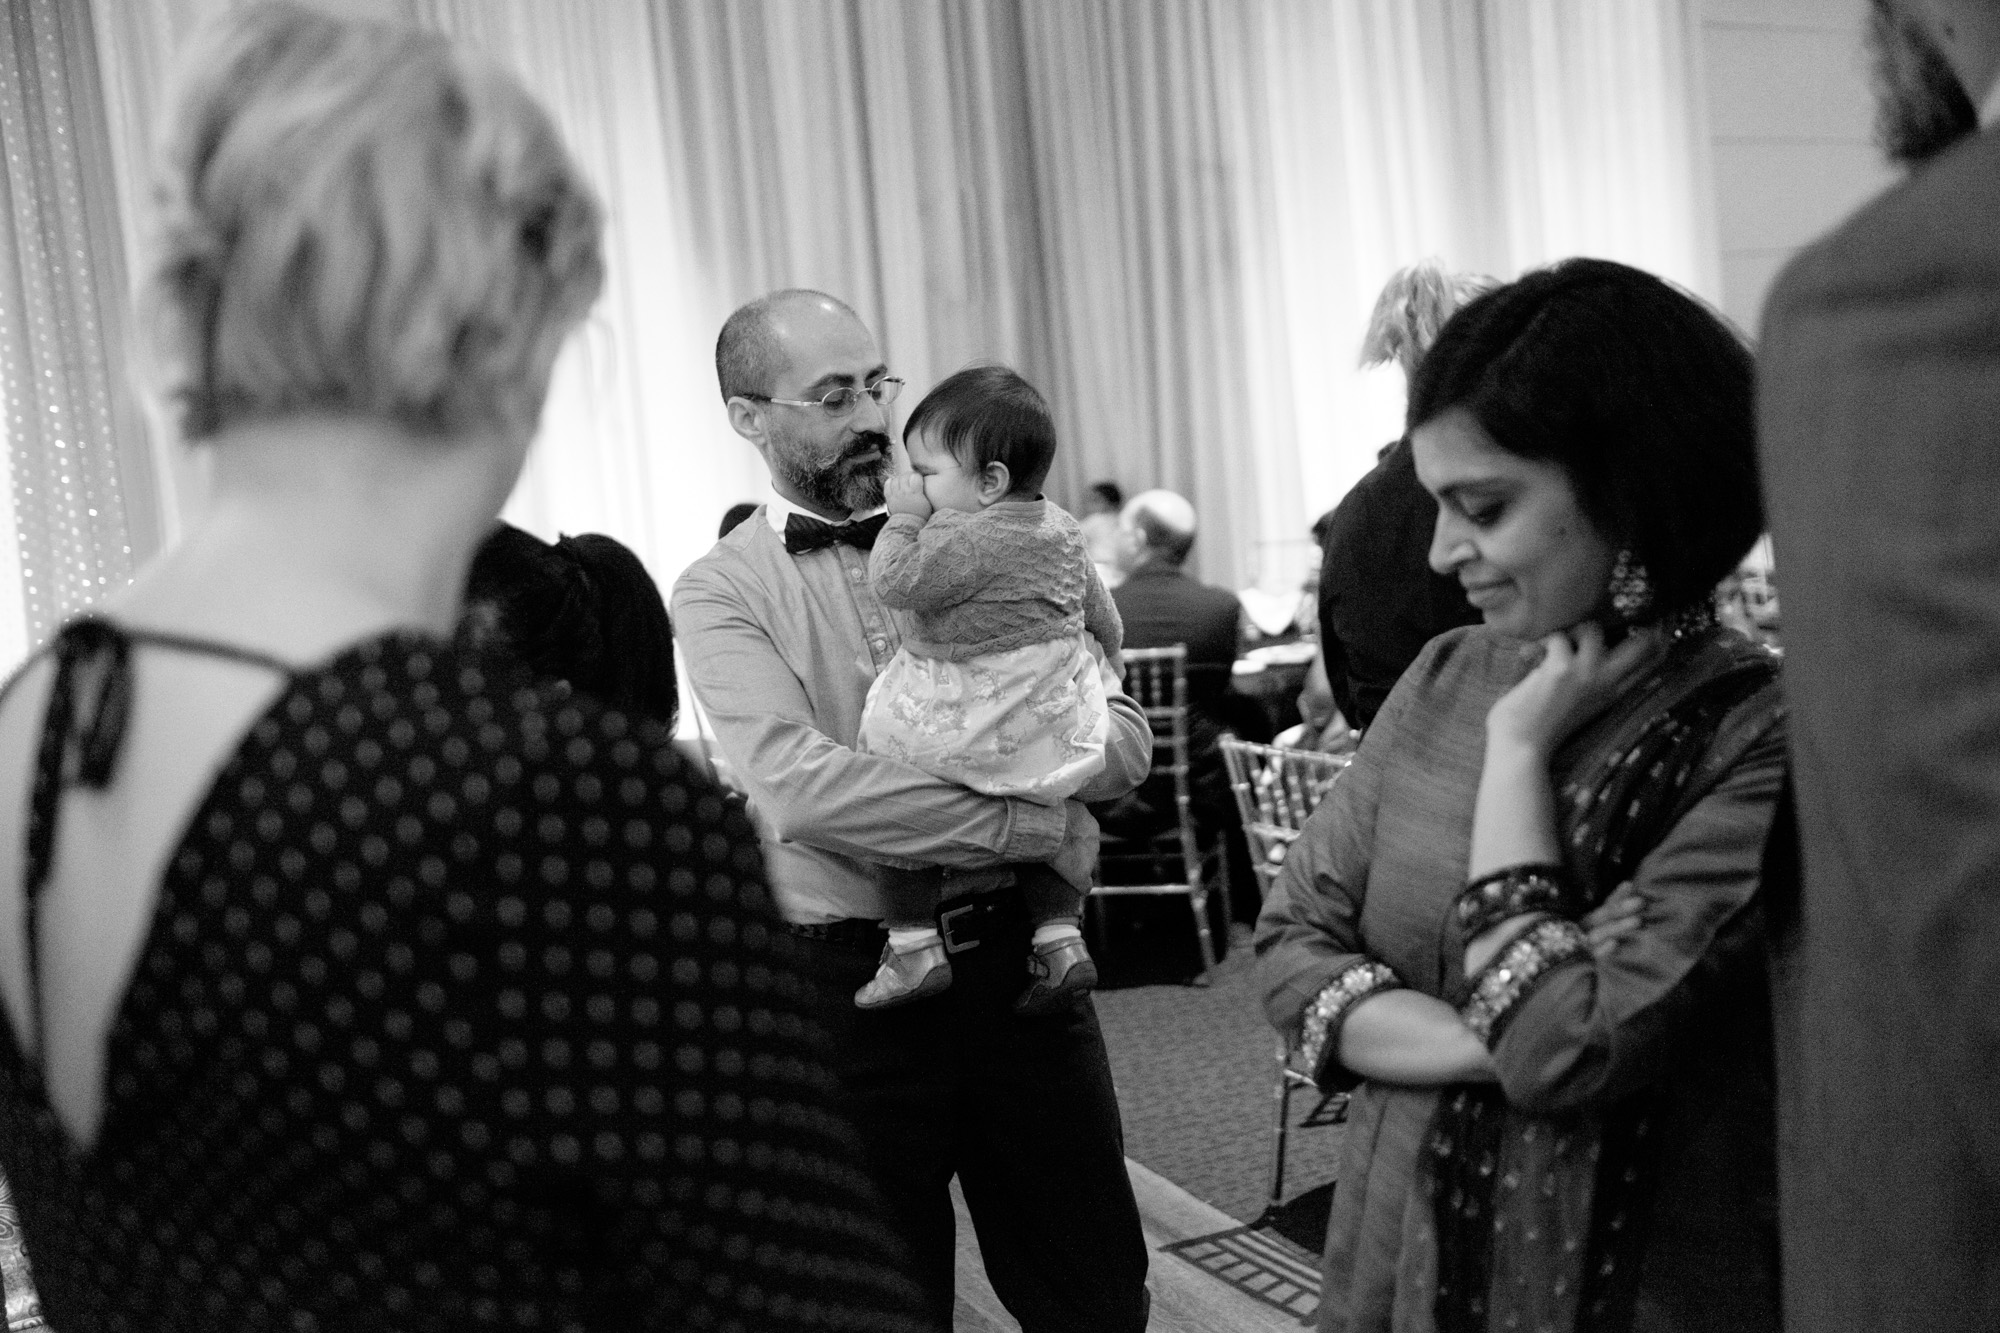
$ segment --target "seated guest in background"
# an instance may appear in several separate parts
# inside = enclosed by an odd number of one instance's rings
[[[1240,841],[1239,820],[1218,742],[1226,729],[1250,740],[1268,741],[1270,732],[1254,702],[1231,693],[1232,670],[1242,637],[1242,604],[1234,593],[1196,581],[1183,567],[1196,538],[1197,521],[1193,505],[1175,492],[1159,489],[1146,491],[1128,501],[1121,512],[1121,562],[1127,578],[1111,592],[1124,625],[1126,649],[1185,645],[1190,739],[1190,792],[1193,814],[1206,832]],[[1126,839],[1148,838],[1171,827],[1177,818],[1171,779],[1155,776],[1130,796],[1097,810],[1105,834]],[[1249,880],[1247,848],[1232,848],[1232,871],[1241,870],[1240,884]]]
[[[1090,998],[1035,1018],[1016,1014],[1032,934],[1013,866],[1049,861],[1087,811],[1075,800],[1055,805],[976,792],[855,744],[870,687],[895,658],[912,625],[877,596],[869,571],[892,449],[888,408],[902,382],[889,374],[874,337],[848,306],[818,291],[790,290],[759,298],[730,315],[717,341],[717,374],[731,424],[768,466],[774,495],[764,515],[729,534],[681,576],[671,600],[691,685],[762,826],[773,885],[795,952],[820,978],[818,1019],[834,1034],[846,1103],[911,1249],[935,1319],[951,1324],[957,1256],[949,1182],[959,1177],[993,1288],[1026,1333],[1136,1333],[1146,1325],[1148,1254],[1122,1152],[1122,1132],[1107,1055]],[[921,1003],[862,1011],[852,997],[878,970],[891,908],[872,867],[885,862],[945,869],[949,899],[937,923],[953,956],[952,988]],[[1104,770],[1078,796],[1100,800],[1125,793],[1147,773],[1151,739],[1143,715],[1102,667],[1109,718]]]
[[[1119,515],[1123,504],[1123,491],[1116,482],[1106,480],[1092,484],[1086,493],[1082,513],[1079,517],[1090,555],[1106,588],[1115,587],[1125,576],[1119,561],[1120,539]]]
[[[1201,583],[1182,569],[1195,541],[1197,521],[1193,506],[1177,493],[1157,489],[1144,492],[1127,502],[1120,514],[1120,561],[1126,580],[1111,593],[1124,622],[1127,648],[1149,648],[1186,644],[1189,703],[1195,711],[1219,722],[1242,635],[1242,605],[1233,592]]]
[[[1438,507],[1418,481],[1406,438],[1385,447],[1375,468],[1358,481],[1332,513],[1323,518],[1323,564],[1318,588],[1321,649],[1329,688],[1348,726],[1365,730],[1400,675],[1432,636],[1479,619],[1455,579],[1432,569],[1427,560]],[[1485,278],[1451,274],[1432,261],[1398,271],[1380,293],[1362,346],[1362,365],[1396,363],[1411,384],[1425,352],[1458,305],[1492,284]]]
[[[145,327],[181,434],[210,455],[209,503],[176,545],[24,667],[0,707],[0,1012],[0,1142],[47,1317],[59,1329],[927,1328],[830,1087],[790,963],[771,939],[753,833],[675,753],[665,727],[541,689],[523,670],[454,641],[470,561],[520,474],[557,352],[602,285],[601,213],[545,114],[511,78],[426,33],[269,2],[236,10],[198,49],[168,123]]]
[[[1760,533],[1750,353],[1719,317],[1654,277],[1609,261],[1570,260],[1475,299],[1449,322],[1414,378],[1407,418],[1418,477],[1440,506],[1429,559],[1460,582],[1486,622],[1434,638],[1393,689],[1347,771],[1292,845],[1257,932],[1267,1011],[1324,1087],[1355,1089],[1326,1252],[1321,1329],[1774,1330],[1778,1328],[1772,1071],[1760,861],[1785,775],[1783,714],[1773,656],[1717,623],[1710,593]]]
[[[737,526],[755,513],[759,506],[756,502],[738,502],[726,510],[719,527],[718,539],[727,535]]]
[[[559,682],[627,715],[650,717],[673,729],[678,709],[671,622],[658,588],[636,554],[615,539],[599,534],[563,536],[554,545],[503,522],[475,553],[468,582],[465,628],[471,647],[513,655],[538,676]]]

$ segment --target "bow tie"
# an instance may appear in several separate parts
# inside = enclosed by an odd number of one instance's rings
[[[877,537],[887,518],[886,513],[838,525],[832,524],[798,513],[791,513],[786,519],[784,542],[787,553],[796,556],[842,542],[864,551],[872,549]]]

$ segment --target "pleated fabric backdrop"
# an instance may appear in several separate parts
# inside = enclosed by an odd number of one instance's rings
[[[325,8],[440,28],[511,67],[548,103],[598,186],[612,219],[607,297],[565,357],[512,518],[545,534],[608,531],[637,549],[664,585],[711,542],[728,503],[764,493],[755,453],[729,433],[712,372],[712,337],[740,301],[778,286],[815,286],[853,302],[914,394],[973,360],[1013,363],[1049,393],[1062,427],[1062,455],[1050,493],[1073,502],[1091,480],[1114,477],[1129,490],[1163,485],[1197,502],[1199,574],[1214,583],[1284,587],[1308,563],[1306,530],[1396,432],[1401,388],[1353,367],[1363,325],[1381,281],[1425,255],[1502,276],[1571,253],[1598,253],[1641,265],[1714,296],[1715,248],[1690,0],[319,0]],[[0,379],[14,486],[14,543],[24,569],[61,567],[47,514],[68,501],[38,485],[31,497],[17,479],[56,455],[19,350],[37,311],[93,317],[108,376],[123,386],[125,348],[103,312],[121,310],[138,272],[151,141],[174,55],[208,16],[257,0],[11,0],[8,83],[89,88],[100,111],[69,143],[79,163],[109,183],[78,215],[47,204],[43,179],[14,173],[15,147],[55,135],[46,99],[0,90],[13,194],[0,259]],[[200,504],[198,468],[157,428],[109,411],[124,530],[80,526],[74,538],[104,562],[89,578],[122,578]],[[42,234],[69,242],[96,229],[85,284],[23,280],[52,261],[24,238],[22,193],[40,210]],[[21,36],[63,10],[72,48],[82,33],[89,61]],[[12,610],[33,643],[52,621]]]

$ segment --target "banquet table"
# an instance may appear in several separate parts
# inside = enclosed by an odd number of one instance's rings
[[[1297,701],[1318,651],[1316,642],[1304,638],[1252,648],[1236,661],[1232,670],[1231,692],[1253,701],[1270,723],[1267,735],[1275,735],[1301,722]]]

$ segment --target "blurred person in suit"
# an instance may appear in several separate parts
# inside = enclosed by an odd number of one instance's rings
[[[1761,350],[1760,441],[1773,538],[1784,575],[1784,644],[1797,834],[1773,833],[1769,874],[1797,887],[1778,916],[1773,958],[1787,1327],[1821,1333],[1890,1328],[1994,1328],[2000,1312],[2000,826],[2000,424],[2000,4],[1992,0],[1875,0],[1870,8],[1882,146],[1909,174],[1787,265],[1766,306]]]
[[[1228,839],[1232,880],[1243,903],[1243,920],[1255,919],[1254,885],[1219,743],[1225,730],[1249,740],[1269,741],[1269,726],[1254,701],[1231,692],[1232,669],[1242,641],[1242,604],[1233,592],[1197,581],[1183,569],[1197,534],[1197,514],[1190,501],[1171,491],[1154,488],[1128,500],[1121,511],[1119,556],[1125,579],[1111,593],[1125,626],[1126,649],[1185,645],[1189,720],[1191,810],[1204,836]],[[1121,839],[1147,839],[1171,827],[1177,817],[1171,779],[1155,775],[1130,795],[1097,810],[1105,835]]]
[[[1222,702],[1241,640],[1242,604],[1231,591],[1198,582],[1183,569],[1196,537],[1197,519],[1192,503],[1172,491],[1157,489],[1144,492],[1127,501],[1120,513],[1120,564],[1126,579],[1112,594],[1127,628],[1126,647],[1153,648],[1186,644],[1190,708],[1220,723],[1225,706]]]

